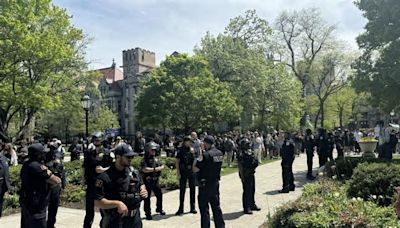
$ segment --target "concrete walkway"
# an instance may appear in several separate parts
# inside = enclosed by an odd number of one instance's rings
[[[300,157],[296,157],[294,164],[293,170],[295,177],[296,191],[285,194],[279,194],[277,191],[281,189],[282,183],[280,161],[274,162],[264,165],[258,167],[256,173],[256,204],[263,209],[251,215],[245,215],[242,211],[242,187],[237,172],[223,177],[220,183],[220,192],[221,206],[225,219],[226,227],[236,227],[240,228],[245,227],[257,227],[264,223],[268,214],[272,214],[277,207],[295,199],[301,196],[302,186],[309,182],[305,179],[306,171],[306,157],[303,153]],[[152,221],[143,220],[144,227],[152,227],[156,228],[165,227],[171,228],[178,227],[184,228],[195,227],[200,227],[200,214],[195,215],[187,213],[189,210],[189,189],[186,190],[185,209],[186,214],[179,216],[174,215],[178,208],[179,204],[179,190],[172,191],[164,194],[163,199],[164,209],[168,215],[164,216],[154,215]],[[59,228],[75,228],[82,227],[83,219],[85,214],[84,210],[80,210],[64,208],[60,208],[58,213],[56,226]],[[19,227],[20,221],[20,214],[7,216],[0,219],[1,228],[14,228]],[[96,213],[93,227],[98,227],[100,219],[100,214]],[[155,199],[152,199],[152,209],[154,214],[155,206]],[[317,167],[317,155],[314,158],[314,167]],[[144,215],[143,209],[141,210],[142,218]],[[210,208],[210,215],[212,213]]]

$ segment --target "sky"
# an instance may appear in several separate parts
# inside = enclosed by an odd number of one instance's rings
[[[90,64],[91,69],[110,67],[114,58],[118,66],[122,66],[122,51],[128,49],[139,47],[155,52],[157,64],[175,51],[182,53],[193,53],[194,46],[200,43],[201,38],[209,31],[213,34],[222,33],[228,24],[230,19],[244,14],[246,10],[255,9],[260,17],[265,18],[272,27],[276,18],[283,10],[299,10],[312,7],[319,8],[323,17],[328,23],[337,25],[337,37],[348,42],[353,48],[357,48],[355,38],[363,31],[366,21],[351,0],[54,0],[54,4],[66,9],[72,17],[73,26],[80,28],[90,37],[91,41],[88,47],[86,57]]]

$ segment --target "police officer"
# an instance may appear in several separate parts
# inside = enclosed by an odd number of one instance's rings
[[[312,133],[311,129],[307,129],[306,132],[306,134],[303,140],[302,147],[302,151],[306,150],[307,162],[307,179],[312,180],[316,179],[314,178],[316,177],[312,175],[313,159],[314,154],[315,140],[314,136]]]
[[[46,153],[45,158],[45,164],[52,173],[61,179],[63,183],[65,183],[64,166],[62,159],[63,154],[58,150],[59,146],[56,140],[49,143],[49,152]],[[66,185],[62,184],[62,186],[57,186],[50,189],[48,212],[47,225],[48,228],[53,228],[56,221],[56,217],[60,200],[61,187]]]
[[[319,158],[319,163],[320,167],[324,166],[326,163],[328,159],[329,142],[328,141],[326,131],[325,129],[321,128],[320,130],[319,128],[319,133],[317,141],[317,150]]]
[[[116,159],[115,164],[97,177],[95,188],[95,205],[102,210],[102,219],[100,223],[100,228],[142,228],[142,223],[140,215],[140,204],[142,199],[148,198],[147,192],[138,171],[133,169],[130,165],[134,154],[133,150],[126,144],[122,144],[115,149]]]
[[[282,145],[281,152],[282,162],[281,160],[282,172],[283,186],[279,193],[289,193],[289,191],[294,191],[295,189],[293,172],[292,168],[295,157],[294,146],[290,139],[290,135],[286,132],[285,137],[284,144]]]
[[[152,220],[150,201],[151,192],[153,191],[155,196],[156,196],[157,202],[156,212],[161,215],[165,215],[165,213],[162,208],[163,208],[162,192],[159,183],[159,178],[164,167],[156,156],[160,147],[155,142],[151,141],[145,145],[145,154],[143,159],[141,163],[141,170],[143,177],[145,186],[148,193],[149,197],[144,200],[144,209],[146,216],[146,220]]]
[[[198,201],[201,217],[201,227],[206,228],[210,227],[210,219],[208,203],[211,206],[213,213],[215,227],[218,228],[225,227],[225,223],[222,215],[222,211],[220,207],[219,190],[219,184],[221,168],[224,156],[222,152],[215,148],[215,140],[213,136],[207,135],[204,139],[205,152],[200,153],[199,157],[194,161],[193,168],[194,172],[198,173],[199,189]]]
[[[195,176],[192,170],[192,166],[194,161],[194,150],[191,145],[192,141],[190,137],[185,137],[182,145],[179,149],[176,158],[176,164],[177,176],[179,180],[180,188],[180,203],[178,211],[177,210],[176,215],[180,215],[183,214],[184,202],[186,187],[186,183],[189,182],[190,196],[190,209],[191,207],[190,213],[196,214],[197,212],[195,208]]]
[[[3,202],[8,196],[8,192],[10,189],[9,169],[9,168],[6,157],[4,155],[0,154],[0,217],[2,216]]]
[[[23,164],[20,175],[21,179],[20,199],[21,211],[21,228],[46,228],[46,210],[49,200],[49,190],[55,187],[59,187],[61,183],[61,179],[55,175],[43,164],[44,156],[44,149],[43,145],[39,143],[34,143],[28,149],[29,160]]]
[[[84,221],[84,228],[90,228],[93,222],[94,214],[94,205],[95,189],[95,185],[96,177],[100,174],[107,170],[113,163],[114,155],[107,149],[103,147],[104,135],[102,132],[97,132],[92,135],[92,144],[90,144],[84,155],[84,167],[86,186],[86,213]]]
[[[245,138],[240,141],[240,150],[238,156],[238,160],[239,176],[241,179],[243,190],[242,201],[243,209],[245,214],[253,214],[252,210],[253,211],[258,211],[262,210],[255,204],[254,194],[255,196],[255,170],[258,165],[258,161],[254,153],[251,148],[252,146],[250,140]]]

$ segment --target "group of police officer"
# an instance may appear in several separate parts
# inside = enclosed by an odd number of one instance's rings
[[[134,169],[131,165],[131,161],[134,155],[132,148],[127,144],[122,143],[111,149],[103,146],[104,134],[98,132],[92,136],[92,142],[85,151],[83,163],[86,187],[86,212],[83,228],[91,227],[94,217],[94,206],[99,207],[102,217],[99,227],[142,227],[140,212],[140,204],[143,199],[146,219],[152,220],[150,204],[150,196],[152,191],[156,197],[157,205],[156,212],[161,215],[165,215],[162,202],[162,194],[159,182],[160,174],[164,167],[160,162],[158,157],[160,149],[159,145],[152,141],[145,145],[145,153],[139,171]],[[184,198],[187,182],[189,182],[190,194],[190,213],[197,213],[195,206],[195,186],[198,185],[198,201],[201,218],[201,227],[210,227],[209,205],[212,209],[215,227],[226,227],[220,206],[219,187],[220,175],[224,154],[215,147],[215,137],[207,135],[203,140],[200,148],[196,137],[184,137],[183,143],[176,155],[177,176],[180,184],[180,202],[176,215],[182,215],[184,211]],[[50,150],[46,153],[44,146],[38,142],[28,147],[28,160],[23,165],[21,172],[21,188],[20,193],[21,215],[21,227],[54,227],[61,190],[65,182],[63,157],[52,143],[48,145]],[[244,138],[240,142],[240,149],[238,153],[239,175],[243,185],[243,211],[247,214],[260,210],[254,202],[255,182],[254,175],[258,162],[253,153],[250,139]],[[0,184],[3,195],[9,190],[8,172],[0,156]]]

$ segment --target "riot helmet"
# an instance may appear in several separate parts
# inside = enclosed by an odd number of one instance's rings
[[[242,151],[246,151],[250,149],[251,149],[251,143],[249,139],[247,138],[245,138],[241,140],[240,143],[240,148]]]

